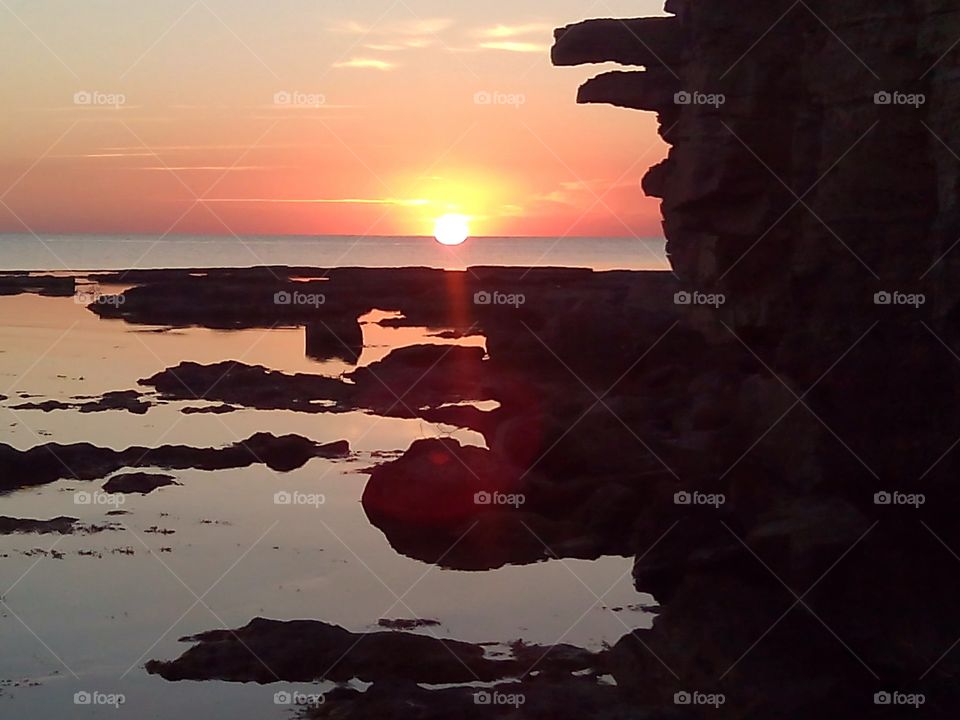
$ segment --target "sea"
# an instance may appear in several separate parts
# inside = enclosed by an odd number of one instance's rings
[[[476,266],[577,267],[598,270],[669,270],[664,238],[520,237],[473,237],[460,246],[444,246],[429,237],[362,236],[212,236],[86,235],[0,234],[0,270],[45,271],[120,270],[133,269],[277,266],[342,267],[426,267],[455,270]]]

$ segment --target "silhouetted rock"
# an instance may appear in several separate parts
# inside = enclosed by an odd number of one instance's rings
[[[386,631],[357,634],[338,626],[316,621],[302,620],[285,622],[256,618],[245,627],[235,630],[213,630],[183,640],[197,643],[178,659],[170,662],[151,661],[146,664],[147,671],[169,680],[218,680],[265,683],[280,681],[303,682],[324,679],[344,682],[353,678],[385,680],[404,680],[417,683],[458,683],[500,679],[517,670],[516,662],[485,659],[482,646],[408,633]]]
[[[108,493],[130,494],[135,493],[148,494],[160,488],[178,484],[173,476],[161,474],[137,472],[138,473],[124,473],[113,476],[103,485],[103,490]]]
[[[92,480],[102,478],[124,467],[153,467],[169,469],[183,469],[216,470],[245,467],[255,464],[264,464],[276,471],[283,472],[298,468],[314,457],[341,458],[349,455],[349,444],[345,441],[323,444],[295,435],[277,437],[267,433],[258,433],[243,441],[221,448],[198,448],[179,445],[166,445],[155,448],[133,447],[120,451],[84,443],[67,445],[48,443],[23,451],[0,443],[0,491],[40,485],[63,479]]]
[[[83,524],[76,518],[67,517],[63,516],[49,520],[41,520],[17,518],[0,516],[0,535],[23,534],[56,534],[65,535],[77,533],[90,534],[114,529],[112,525]]]
[[[911,3],[671,0],[665,6],[676,17],[582,22],[557,31],[553,59],[559,65],[612,61],[644,66],[642,71],[604,73],[581,86],[577,100],[655,111],[670,155],[645,175],[643,188],[661,199],[670,260],[685,291],[724,297],[720,304],[684,303],[678,329],[697,334],[700,358],[677,352],[665,385],[650,375],[633,392],[655,390],[663,424],[675,430],[674,453],[659,453],[687,486],[726,495],[722,512],[670,527],[678,511],[665,492],[646,497],[635,532],[637,588],[653,591],[664,607],[652,631],[623,638],[610,654],[619,687],[642,703],[671,708],[676,690],[724,691],[728,700],[714,715],[729,718],[885,717],[891,709],[873,702],[877,690],[925,693],[928,717],[949,717],[959,705],[956,658],[947,651],[960,629],[949,608],[960,600],[953,550],[960,542],[953,520],[958,466],[953,444],[960,433],[957,391],[960,384],[956,237],[960,234],[959,81],[956,71],[960,8],[949,2]],[[902,493],[924,493],[926,504],[915,509],[882,505],[874,493],[896,487]],[[646,438],[636,415],[625,421]]]
[[[47,275],[6,271],[8,272],[0,272],[0,295],[15,295],[25,293],[33,293],[44,296],[61,297],[72,297],[76,291],[76,282],[74,277]]]
[[[74,410],[84,413],[102,412],[113,410],[124,410],[136,414],[145,414],[153,404],[143,400],[143,396],[139,392],[131,391],[111,391],[96,399],[74,398],[72,402],[65,402],[57,400],[48,400],[40,402],[21,403],[12,407],[13,410],[39,410],[45,412],[61,410]]]

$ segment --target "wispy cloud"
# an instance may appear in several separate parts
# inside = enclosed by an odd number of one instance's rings
[[[363,45],[367,49],[383,52],[394,52],[413,49],[420,49],[429,47],[436,44],[436,40],[432,38],[412,37],[393,42],[383,43],[371,43]]]
[[[374,69],[382,71],[386,71],[391,70],[397,67],[396,63],[378,59],[370,58],[359,58],[359,57],[335,63],[332,67],[339,68]]]
[[[550,45],[530,42],[514,41],[492,41],[480,43],[479,47],[488,50],[494,50],[523,53],[545,53],[549,48]]]
[[[356,205],[386,205],[406,207],[412,207],[430,205],[430,200],[415,198],[286,198],[204,198],[199,202],[216,204],[237,203],[282,204],[333,204]]]
[[[545,23],[525,23],[527,24],[509,25],[500,24],[495,26],[480,29],[476,31],[475,35],[482,38],[498,39],[511,38],[528,35],[541,34],[552,34],[553,28],[553,24]]]

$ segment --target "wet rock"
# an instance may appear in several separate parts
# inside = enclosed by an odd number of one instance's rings
[[[40,485],[63,479],[92,480],[102,478],[124,467],[153,467],[172,469],[216,470],[245,467],[255,464],[264,464],[276,471],[283,472],[298,468],[314,457],[343,458],[349,454],[349,445],[345,440],[323,445],[294,434],[278,437],[266,433],[258,433],[243,441],[221,448],[197,448],[179,445],[166,445],[155,448],[133,447],[120,451],[84,443],[65,445],[49,443],[23,451],[0,443],[0,491]]]
[[[15,295],[25,293],[32,293],[44,296],[59,297],[72,297],[76,291],[76,285],[75,278],[69,277],[13,272],[1,272],[0,277],[0,295]]]
[[[378,620],[378,626],[392,630],[396,630],[409,631],[425,627],[438,627],[442,624],[438,621],[429,619],[382,619]]]
[[[0,535],[23,534],[54,534],[67,535],[77,533],[90,534],[112,529],[112,525],[81,524],[78,519],[63,516],[49,520],[41,520],[17,518],[0,516]]]
[[[142,394],[132,391],[113,391],[106,393],[101,397],[93,400],[85,400],[81,398],[75,398],[73,402],[65,402],[57,400],[48,400],[40,402],[21,403],[11,408],[15,410],[39,410],[45,412],[60,410],[74,410],[83,413],[90,413],[114,410],[124,410],[136,414],[145,414],[153,403],[144,400]]]
[[[103,490],[108,493],[132,494],[133,493],[148,494],[159,488],[180,484],[171,476],[162,474],[137,472],[139,473],[125,473],[113,476],[103,485]]]
[[[239,630],[216,630],[183,639],[196,644],[175,661],[151,661],[146,664],[147,673],[159,675],[167,680],[217,680],[266,683],[279,681],[302,682],[324,679],[344,682],[356,677],[429,683],[456,683],[498,679],[517,669],[513,662],[484,659],[482,647],[462,642],[391,631],[356,634],[338,626],[307,620],[283,622],[257,618]]]

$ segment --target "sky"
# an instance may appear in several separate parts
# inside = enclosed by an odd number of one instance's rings
[[[653,114],[575,103],[578,84],[609,67],[553,68],[548,60],[553,28],[592,17],[635,17],[662,13],[662,0],[487,0],[480,2],[417,0],[0,0],[0,232],[245,235],[274,234],[429,235],[436,218],[448,213],[467,215],[473,235],[650,237],[661,235],[658,201],[643,196],[639,179],[666,154]]]

